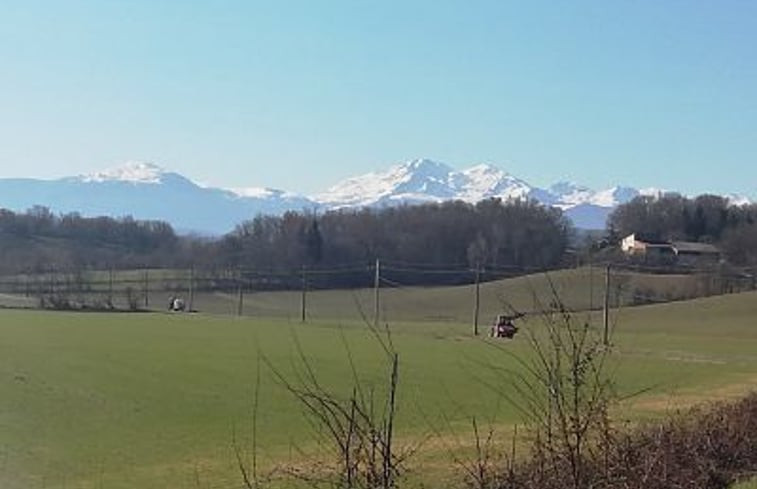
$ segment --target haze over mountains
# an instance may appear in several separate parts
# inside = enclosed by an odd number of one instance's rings
[[[275,189],[254,187],[248,188],[225,189],[202,186],[177,173],[167,171],[152,163],[132,162],[120,167],[86,175],[50,180],[26,179],[0,179],[0,208],[22,211],[36,205],[43,205],[58,213],[78,212],[85,216],[106,215],[117,217],[131,215],[138,219],[157,219],[167,221],[180,231],[191,231],[209,234],[221,234],[231,231],[235,225],[258,214],[280,214],[288,210],[316,209],[320,211],[335,209],[386,206],[458,200],[474,203],[487,198],[529,198],[562,209],[580,229],[601,229],[613,208],[643,193],[654,193],[659,191],[618,186],[598,191],[570,182],[561,182],[546,188],[538,188],[490,164],[482,164],[463,170],[456,170],[445,164],[427,159],[419,159],[393,166],[386,170],[345,179],[323,192],[310,197]]]

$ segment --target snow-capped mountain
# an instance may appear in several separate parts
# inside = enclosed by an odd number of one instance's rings
[[[122,166],[90,174],[53,180],[15,179],[0,179],[0,208],[22,211],[37,205],[43,205],[58,213],[77,212],[85,216],[106,215],[116,217],[130,215],[140,219],[155,219],[170,222],[177,230],[214,234],[228,233],[236,225],[259,214],[280,214],[288,210],[300,210],[311,207],[315,204],[307,198],[274,190],[253,192],[249,189],[239,192],[202,186],[177,173],[165,170],[154,164],[142,162],[131,162]]]
[[[468,202],[475,202],[492,197],[512,198],[521,197],[528,197],[531,187],[524,182],[490,165],[478,165],[462,171],[457,171],[445,164],[426,159],[418,159],[402,164],[396,165],[383,172],[375,172],[344,180],[312,199],[327,208],[340,208],[360,206],[381,206],[405,203],[410,204],[451,200],[462,200]]]
[[[116,217],[130,215],[140,219],[157,219],[169,222],[179,230],[216,234],[227,233],[237,224],[258,214],[281,214],[289,210],[299,211],[316,209],[320,211],[368,206],[373,207],[457,200],[473,203],[490,198],[526,198],[559,208],[580,228],[599,229],[604,227],[607,216],[618,205],[629,201],[639,195],[660,196],[664,191],[653,188],[639,190],[620,186],[597,191],[573,182],[560,182],[546,188],[535,187],[491,164],[481,164],[462,170],[455,169],[446,164],[426,159],[416,159],[387,169],[345,179],[325,191],[310,198],[281,190],[262,187],[247,187],[223,189],[200,185],[179,174],[146,162],[131,162],[121,166],[89,174],[55,180],[0,179],[0,208],[23,211],[36,205],[43,205],[58,213],[78,212],[85,216],[108,215]],[[749,199],[739,196],[728,196],[735,205],[749,203]]]
[[[426,159],[418,159],[393,166],[384,172],[374,172],[344,180],[312,199],[325,208],[340,208],[360,206],[379,206],[460,200],[473,203],[490,198],[526,198],[536,200],[546,205],[560,208],[572,219],[577,227],[592,229],[603,228],[607,217],[615,206],[629,201],[641,193],[637,189],[626,187],[615,187],[598,192],[573,182],[560,182],[545,189],[532,186],[491,164],[480,164],[461,171],[456,170],[445,164]]]
[[[99,183],[108,182],[127,182],[137,184],[160,184],[167,172],[153,163],[136,161],[128,162],[121,166],[112,168],[86,175],[81,175],[73,178],[82,182],[90,183],[93,182]]]

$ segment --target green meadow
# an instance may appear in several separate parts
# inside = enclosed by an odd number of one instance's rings
[[[270,366],[289,379],[296,379],[300,350],[324,385],[346,395],[354,385],[350,356],[362,385],[380,390],[388,370],[382,350],[355,309],[371,308],[369,292],[329,291],[311,296],[314,318],[302,325],[297,314],[272,314],[276,307],[297,310],[296,294],[285,293],[254,294],[246,301],[246,317],[225,316],[206,311],[196,314],[140,313],[85,313],[0,309],[0,488],[88,488],[241,487],[233,446],[249,454],[252,449],[252,409],[258,369],[257,451],[262,468],[297,463],[317,452],[311,425],[298,404],[275,379]],[[470,337],[470,288],[411,289],[383,293],[383,314],[400,357],[398,438],[400,446],[421,447],[410,463],[416,480],[454,481],[454,466],[450,452],[464,453],[470,441],[470,419],[474,416],[506,432],[521,420],[518,411],[485,384],[498,383],[507,389],[509,378],[492,370],[491,365],[517,368],[516,356],[527,358],[530,351],[524,334],[510,341]],[[697,403],[739,396],[757,384],[757,293],[744,293],[650,306],[613,309],[613,367],[621,395],[644,392],[628,399],[616,409],[618,418],[634,420],[659,417],[672,410]],[[504,287],[487,283],[483,288],[482,330],[504,301],[524,309],[535,306],[533,277]],[[582,300],[586,287],[560,285],[560,274],[554,281],[569,302]],[[599,323],[598,312],[577,312],[575,318]],[[523,329],[538,328],[538,317],[521,322]]]

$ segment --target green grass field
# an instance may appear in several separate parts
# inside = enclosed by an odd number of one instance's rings
[[[333,318],[302,324],[295,317],[241,318],[208,315],[66,313],[0,310],[0,488],[87,488],[240,487],[231,442],[249,447],[253,387],[261,353],[286,375],[294,376],[293,364],[298,340],[324,384],[346,393],[352,386],[346,351],[349,346],[364,383],[379,385],[383,374],[380,350],[364,324],[355,320],[355,300],[350,293],[329,292],[320,304]],[[424,294],[424,289],[397,290],[385,295],[385,311],[401,361],[399,432],[401,445],[426,441],[415,461],[416,478],[449,476],[451,464],[445,448],[467,444],[469,418],[489,419],[504,429],[519,421],[516,411],[480,382],[493,374],[484,364],[490,361],[514,365],[514,360],[488,345],[489,340],[471,339],[467,301],[459,290],[452,288]],[[614,311],[617,379],[623,394],[651,387],[650,391],[627,402],[617,414],[634,419],[659,416],[667,410],[703,401],[738,396],[757,383],[757,293],[746,293],[661,305],[631,308]],[[302,456],[294,447],[309,447],[312,432],[299,407],[262,366],[258,441],[262,465],[299,461]],[[525,281],[498,291],[493,283],[483,287],[493,303],[503,294],[526,307],[534,302]],[[502,345],[518,355],[529,355],[524,336]],[[580,288],[563,288],[569,300],[580,300]],[[291,298],[269,292],[267,300],[282,304]],[[481,315],[488,320],[498,308],[494,304]],[[248,302],[263,314],[263,293],[259,303]],[[533,318],[524,327],[536,327]],[[438,428],[443,436],[431,435]]]

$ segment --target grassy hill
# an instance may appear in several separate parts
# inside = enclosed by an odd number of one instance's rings
[[[537,310],[554,299],[552,287],[568,307],[575,310],[599,309],[603,304],[605,287],[604,269],[586,267],[485,282],[480,285],[480,317],[482,323],[488,324],[496,314],[514,309],[524,312]],[[389,321],[413,321],[463,323],[472,321],[474,304],[475,285],[449,287],[410,287],[383,285],[380,292],[382,317]],[[612,271],[610,301],[613,306],[625,306],[637,303],[674,300],[705,295],[709,285],[703,277],[688,275],[659,275],[620,271]],[[309,291],[307,295],[307,312],[309,319],[354,320],[360,318],[361,313],[373,317],[374,291],[368,288],[351,290],[323,290]],[[301,312],[301,291],[245,292],[244,314],[261,317],[299,320]],[[235,293],[199,294],[195,295],[194,304],[199,311],[223,314],[236,313],[238,297]],[[158,304],[165,302],[168,296],[164,294]]]
[[[149,287],[147,306],[155,310],[164,310],[170,296],[177,295],[189,299],[190,272],[186,270],[127,270],[110,273],[106,271],[89,272],[76,276],[58,275],[54,286],[49,276],[24,276],[6,277],[1,281],[0,306],[20,306],[35,307],[39,302],[35,295],[23,293],[38,289],[49,295],[49,290],[65,294],[74,302],[103,302],[110,295],[116,307],[128,308],[127,293],[134,297],[140,308],[145,306],[144,296],[145,284]],[[597,309],[603,304],[605,289],[605,269],[596,267],[584,267],[483,282],[480,288],[480,319],[486,324],[497,314],[512,308],[525,312],[536,310],[553,300],[552,287],[571,310]],[[451,287],[431,287],[403,286],[388,278],[382,285],[380,294],[382,317],[392,321],[472,322],[475,288],[473,284]],[[700,297],[720,291],[719,284],[710,277],[699,275],[664,275],[612,270],[610,286],[610,302],[613,307]],[[363,313],[372,317],[374,306],[374,291],[370,288],[347,290],[315,289],[311,286],[307,293],[307,318],[317,320],[358,320]],[[254,290],[254,286],[244,290],[243,311],[245,315],[296,321],[301,317],[301,290],[267,292]],[[194,294],[193,308],[203,313],[237,315],[239,298],[233,282],[227,289],[208,290],[205,286],[209,283],[198,271]],[[366,284],[371,282],[370,272],[366,271]]]
[[[0,469],[3,488],[182,487],[230,487],[239,482],[231,440],[249,447],[252,389],[261,354],[286,375],[294,375],[293,362],[298,341],[324,384],[346,394],[351,387],[346,351],[349,347],[363,381],[378,387],[384,372],[379,349],[362,322],[351,320],[322,320],[303,325],[286,319],[235,318],[205,315],[67,313],[0,310]],[[634,418],[657,416],[673,407],[740,394],[757,384],[757,293],[746,293],[662,305],[628,308],[614,312],[617,378],[622,393],[652,390],[623,404],[622,415]],[[394,340],[401,357],[399,434],[403,444],[427,440],[416,461],[420,473],[446,473],[452,465],[445,448],[458,446],[449,440],[467,440],[470,415],[506,428],[519,420],[517,412],[480,381],[508,382],[486,366],[489,362],[516,368],[513,358],[490,346],[491,340],[470,338],[468,322],[434,321],[425,307],[462,309],[468,287],[445,290],[410,290],[411,298],[387,295],[397,310],[424,320],[391,322]],[[296,447],[309,447],[311,428],[298,406],[262,366],[259,437],[263,465],[300,458]],[[523,358],[529,355],[524,335],[502,345]],[[338,292],[325,293],[335,311],[349,311],[350,298],[337,302]],[[506,289],[503,293],[527,302],[528,294]],[[522,323],[525,328],[538,328],[538,317]],[[487,284],[487,293],[496,296],[496,284]],[[584,318],[596,321],[598,314],[582,313]],[[439,428],[443,438],[429,435]]]

